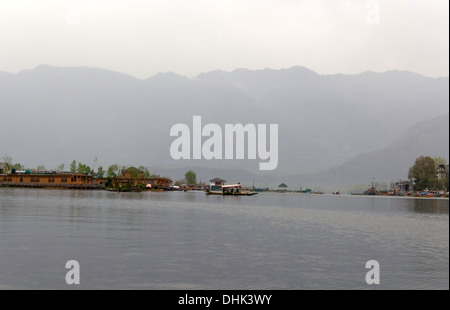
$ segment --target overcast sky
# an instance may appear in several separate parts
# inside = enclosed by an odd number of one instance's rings
[[[140,78],[147,78],[159,72],[173,72],[188,76],[218,69],[231,71],[237,68],[260,69],[268,68],[277,69],[300,65],[322,74],[346,73],[354,74],[369,70],[379,72],[390,70],[407,70],[434,77],[449,76],[449,0],[157,0],[0,0],[0,71],[14,73],[43,64],[66,67],[86,66],[114,70]]]

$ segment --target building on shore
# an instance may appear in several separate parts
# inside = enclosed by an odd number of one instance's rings
[[[449,167],[448,163],[447,165],[445,165],[442,164],[437,167],[437,178],[438,180],[442,180],[445,179],[446,175],[447,170],[448,172]]]
[[[282,183],[279,185],[278,186],[277,192],[287,192],[288,190],[288,185],[284,184],[286,183]]]

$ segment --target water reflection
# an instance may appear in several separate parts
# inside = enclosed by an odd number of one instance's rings
[[[102,191],[70,191],[15,189],[0,189],[0,286],[8,288],[63,288],[64,264],[68,259],[77,259],[88,273],[83,274],[83,288],[204,289],[360,289],[364,289],[365,261],[379,258],[383,271],[382,288],[448,288],[449,211],[448,200],[381,197],[355,197],[342,195],[260,194],[252,197],[208,196],[201,192],[159,192],[121,193]]]
[[[449,199],[434,199],[424,198],[422,199],[409,199],[410,203],[411,202],[408,208],[411,211],[416,213],[445,214],[449,214]]]

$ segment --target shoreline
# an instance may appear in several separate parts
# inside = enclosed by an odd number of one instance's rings
[[[134,193],[151,192],[155,193],[160,192],[168,193],[166,192],[195,193],[201,193],[205,194],[205,191],[197,190],[181,191],[183,190],[172,190],[168,189],[164,190],[155,190],[151,189],[141,190],[129,190],[123,189],[121,192],[115,189],[105,188],[73,188],[53,186],[13,186],[0,184],[0,189],[23,189],[46,190],[76,191],[102,191],[120,193]],[[343,193],[338,195],[331,193],[307,193],[291,191],[282,192],[278,191],[262,191],[257,194],[274,194],[287,195],[316,196],[337,197],[376,198],[380,198],[409,199],[432,200],[448,200],[450,197],[433,197],[411,196],[387,195],[368,195],[360,194],[356,195],[349,193]]]

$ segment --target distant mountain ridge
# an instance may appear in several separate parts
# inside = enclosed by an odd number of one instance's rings
[[[449,113],[424,122],[419,123],[412,127],[397,140],[385,148],[379,150],[361,154],[353,158],[345,163],[327,171],[315,174],[307,174],[292,176],[288,177],[290,181],[302,180],[313,184],[322,185],[327,185],[338,184],[342,185],[361,184],[369,184],[373,181],[385,182],[396,181],[400,179],[407,179],[409,169],[414,163],[416,158],[420,156],[443,157],[449,160]]]
[[[259,161],[239,160],[215,160],[175,161],[170,157],[169,148],[174,139],[169,134],[171,126],[177,123],[192,125],[192,117],[200,114],[204,123],[216,123],[222,126],[228,123],[279,124],[279,169],[264,175],[270,178],[315,174],[341,166],[359,155],[385,148],[398,139],[413,125],[448,113],[448,78],[429,78],[411,72],[393,71],[382,73],[365,72],[357,75],[320,75],[304,67],[296,67],[280,70],[257,70],[238,69],[232,72],[216,71],[201,74],[193,79],[170,73],[161,73],[143,80],[108,70],[88,68],[60,68],[43,65],[31,70],[27,70],[14,74],[0,73],[0,105],[3,109],[0,155],[8,154],[13,160],[32,166],[43,165],[52,168],[62,162],[67,165],[74,159],[93,166],[93,158],[98,157],[100,165],[107,166],[113,163],[143,165],[151,167],[205,167],[209,169],[227,169],[246,170],[253,176],[263,176],[258,169]],[[437,145],[430,145],[430,153],[440,153]]]

